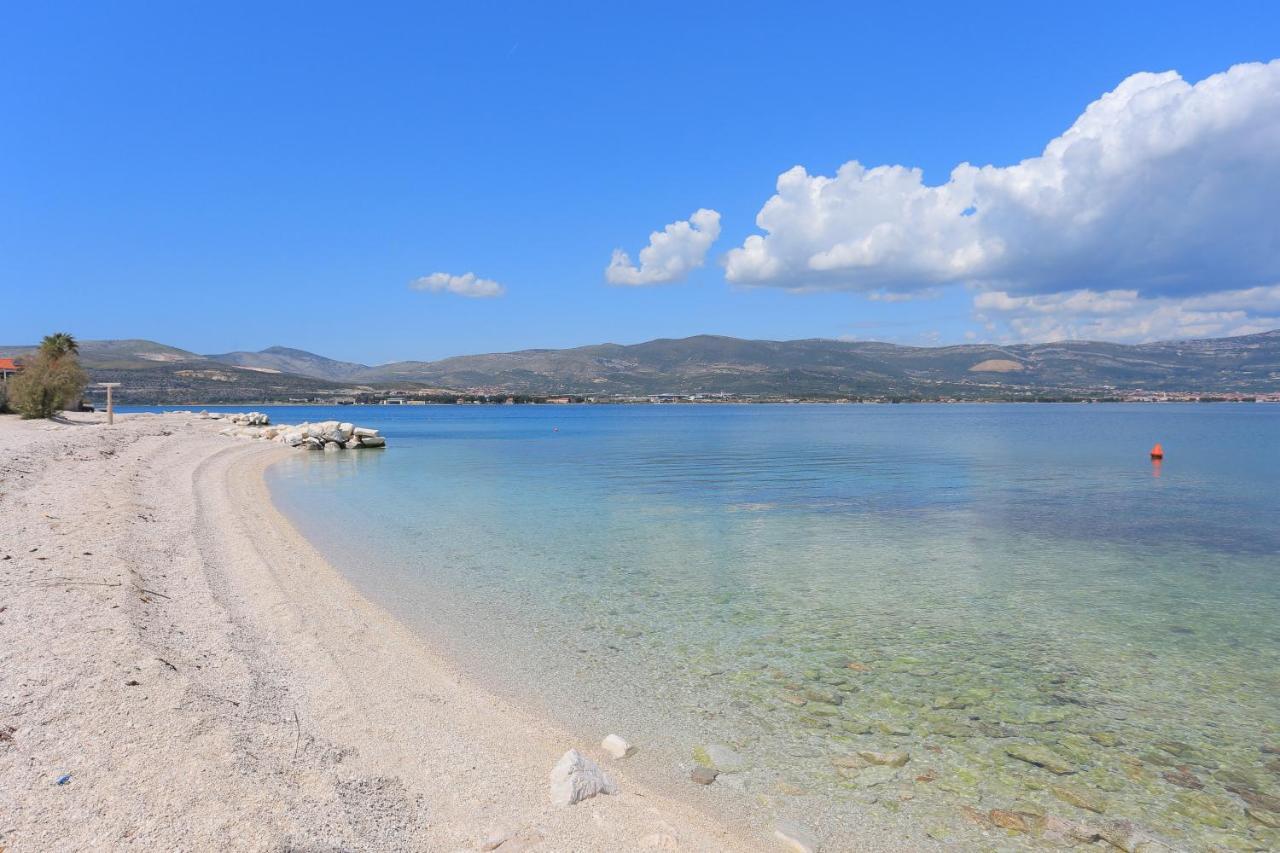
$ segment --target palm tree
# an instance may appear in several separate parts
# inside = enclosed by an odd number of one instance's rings
[[[56,359],[68,354],[78,354],[78,343],[71,334],[59,332],[45,336],[40,345],[40,351],[51,358]]]

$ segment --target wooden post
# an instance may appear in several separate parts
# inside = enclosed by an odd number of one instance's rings
[[[114,424],[114,415],[112,389],[119,386],[122,383],[97,383],[102,387],[106,387],[107,401],[108,426]]]

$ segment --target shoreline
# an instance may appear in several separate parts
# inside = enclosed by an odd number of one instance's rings
[[[0,438],[15,451],[0,467],[0,576],[8,586],[0,613],[0,715],[0,845],[7,851],[135,847],[268,849],[321,847],[398,850],[477,850],[493,827],[508,838],[498,850],[779,849],[636,780],[595,743],[576,742],[557,726],[486,692],[343,578],[272,503],[262,473],[289,449],[230,440],[190,415],[132,415],[108,429],[93,416],[76,415],[59,425],[0,417]],[[564,809],[551,805],[547,773],[570,747],[596,760],[621,790]]]

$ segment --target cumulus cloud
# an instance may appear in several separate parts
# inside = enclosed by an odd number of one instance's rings
[[[462,275],[452,275],[441,271],[414,280],[409,287],[414,290],[435,293],[450,293],[471,298],[489,298],[501,296],[505,293],[505,287],[496,281],[477,277],[474,273],[469,272]]]
[[[1007,295],[1091,292],[1105,303],[1121,291],[1143,301],[1224,290],[1237,291],[1280,280],[1280,217],[1275,215],[1275,192],[1280,183],[1280,61],[1238,65],[1191,85],[1174,72],[1135,74],[1091,104],[1066,132],[1049,142],[1042,154],[1008,167],[957,165],[944,185],[926,186],[920,170],[893,165],[868,168],[852,160],[831,176],[811,175],[799,165],[782,174],[756,220],[763,233],[751,236],[725,256],[726,276],[731,282],[798,289],[906,292],[960,282]]]
[[[1051,294],[1013,295],[999,290],[978,293],[973,300],[978,319],[991,331],[1008,341],[1099,340],[1135,342],[1249,334],[1280,328],[1280,284],[1208,293],[1189,297],[1143,296],[1133,289],[1102,291],[1077,290]]]
[[[610,263],[605,272],[606,281],[614,285],[644,286],[673,282],[684,278],[691,271],[703,265],[708,251],[720,235],[720,215],[716,210],[698,209],[690,218],[669,224],[660,232],[652,232],[647,246],[639,252],[639,266],[633,264],[628,253],[621,249],[615,249]]]

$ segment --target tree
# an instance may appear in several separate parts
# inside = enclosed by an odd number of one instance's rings
[[[71,334],[59,332],[44,337],[40,345],[40,352],[55,358],[59,358],[66,355],[78,356],[78,343]]]
[[[79,400],[87,383],[87,376],[78,361],[78,344],[70,334],[57,333],[44,337],[34,359],[25,366],[24,370],[10,381],[9,404],[25,418],[48,418]]]

